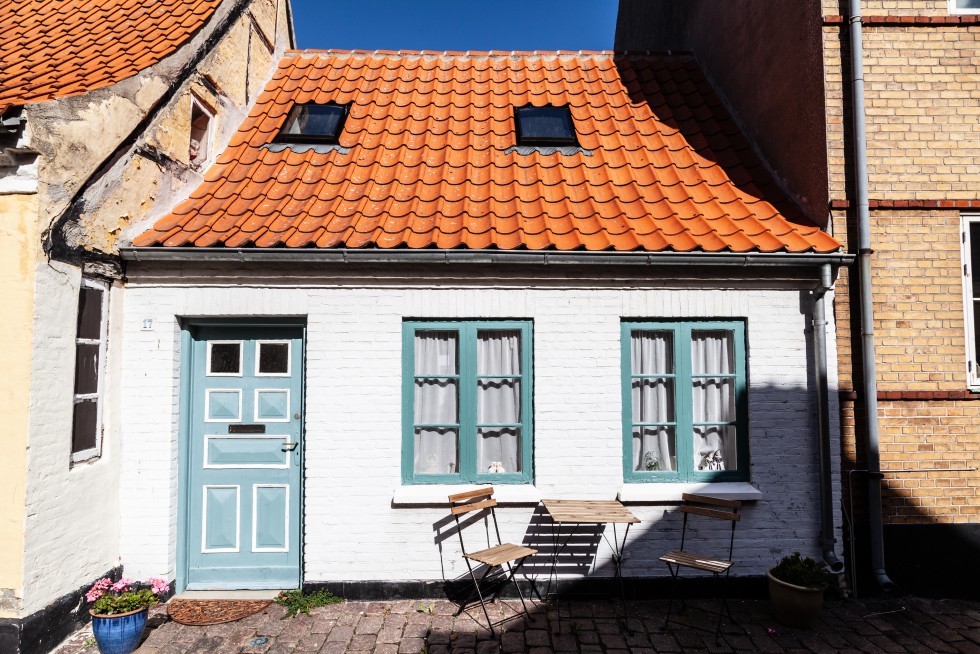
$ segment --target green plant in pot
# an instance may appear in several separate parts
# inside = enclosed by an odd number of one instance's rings
[[[815,622],[823,606],[824,592],[832,583],[834,578],[824,565],[808,557],[802,557],[799,551],[782,558],[778,565],[768,570],[769,591],[775,617],[783,625],[798,627],[811,627]]]

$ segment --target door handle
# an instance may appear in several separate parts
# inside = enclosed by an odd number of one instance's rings
[[[300,443],[293,441],[288,441],[283,443],[282,448],[283,446],[283,451],[294,451]]]

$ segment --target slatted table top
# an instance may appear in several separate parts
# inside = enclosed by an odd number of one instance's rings
[[[555,500],[547,499],[542,502],[554,522],[561,524],[567,523],[588,524],[623,523],[637,523],[641,522],[622,504],[616,500]]]

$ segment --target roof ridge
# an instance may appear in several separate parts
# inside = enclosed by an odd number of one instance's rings
[[[581,57],[595,58],[600,57],[625,57],[636,58],[655,57],[692,56],[693,52],[686,50],[536,50],[531,51],[521,50],[491,50],[485,51],[471,50],[465,51],[443,50],[412,50],[402,49],[398,50],[380,49],[287,49],[284,54],[284,58],[294,58],[298,55],[306,57],[314,57],[324,55],[362,57],[372,56],[413,58],[420,57],[479,58],[503,58],[518,57],[522,58],[543,57],[566,57],[570,58]]]

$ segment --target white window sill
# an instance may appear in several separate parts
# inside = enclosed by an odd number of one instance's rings
[[[754,501],[763,499],[765,494],[749,482],[721,482],[719,483],[637,483],[624,485],[619,492],[617,498],[622,502],[681,502],[683,493],[695,493],[732,500],[747,501]]]
[[[410,506],[435,505],[448,506],[448,496],[454,494],[475,490],[485,486],[471,484],[449,485],[432,484],[434,485],[407,485],[398,487],[395,491],[392,502],[396,506]],[[530,505],[537,504],[541,498],[541,492],[533,485],[525,484],[494,485],[494,497],[500,505]]]

